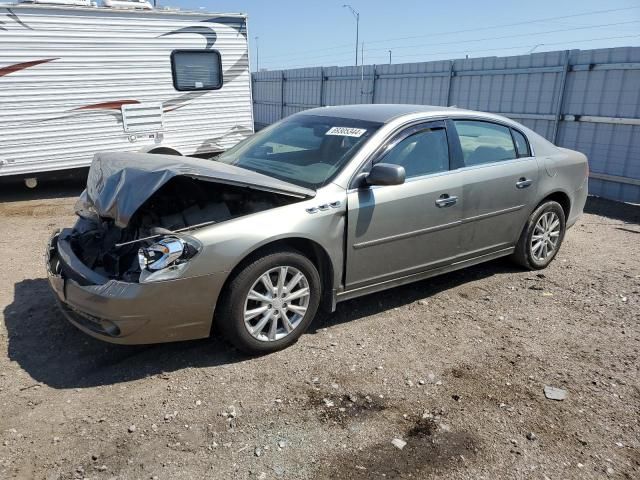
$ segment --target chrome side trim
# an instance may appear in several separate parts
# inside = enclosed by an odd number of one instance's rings
[[[535,158],[533,155],[528,157],[521,157],[513,159],[496,161],[484,163],[476,165],[466,166],[460,167],[452,172],[463,172],[492,167],[496,166],[500,166],[521,163],[528,161],[534,160]]]
[[[360,249],[404,239],[450,228],[460,225],[463,221],[457,221],[449,223],[435,226],[413,231],[372,240],[355,244],[353,245],[353,249]]]
[[[519,205],[496,211],[486,213],[475,216],[462,219],[461,223],[467,223],[496,216],[503,214],[509,213],[520,210],[527,205],[521,204],[523,205]]]
[[[471,217],[468,217],[461,220],[426,228],[399,234],[359,243],[353,244],[352,249],[359,249],[366,248],[382,244],[405,239],[454,227],[459,225],[500,215],[517,211],[525,207],[525,204],[516,206]]]
[[[500,250],[468,259],[460,262],[456,262],[429,270],[404,276],[381,282],[336,293],[336,302],[340,302],[369,294],[436,276],[445,273],[461,269],[511,254],[515,249],[515,247],[509,247]]]

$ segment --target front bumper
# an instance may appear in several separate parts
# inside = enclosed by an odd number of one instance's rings
[[[145,283],[130,283],[106,278],[88,269],[72,251],[68,240],[72,229],[65,229],[51,236],[47,250],[46,265],[50,284],[59,301],[62,311],[70,322],[89,335],[109,342],[123,344],[146,344],[202,338],[209,336],[215,305],[226,276],[223,272],[197,277]]]

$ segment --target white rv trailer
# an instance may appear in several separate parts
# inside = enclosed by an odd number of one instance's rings
[[[163,153],[206,156],[223,151],[254,132],[246,21],[246,15],[156,10],[146,1],[105,0],[98,5],[87,0],[32,0],[12,4],[0,3],[0,179],[7,175],[27,179],[27,185],[35,186],[37,176],[45,173],[89,166],[95,152],[114,151]]]

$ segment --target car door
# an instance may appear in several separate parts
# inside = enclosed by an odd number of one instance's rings
[[[509,126],[487,121],[461,119],[453,121],[462,152],[464,166],[459,170],[463,180],[463,203],[461,237],[461,257],[472,257],[487,254],[509,248],[516,243],[536,196],[538,177],[538,165],[523,134]]]
[[[370,162],[369,167],[378,162],[402,165],[407,173],[404,184],[389,186],[366,186],[350,189],[348,193],[348,218],[346,256],[346,289],[352,289],[369,285],[427,270],[450,262],[459,253],[459,231],[462,215],[462,184],[458,175],[450,169],[450,145],[445,121],[436,121],[409,127],[392,138]]]

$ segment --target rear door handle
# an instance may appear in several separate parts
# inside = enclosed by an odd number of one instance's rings
[[[516,187],[520,189],[522,189],[530,186],[533,182],[533,180],[525,178],[526,177],[521,177],[516,183]]]
[[[436,206],[440,208],[447,207],[453,205],[457,202],[457,196],[450,196],[447,194],[442,194],[435,202]]]

